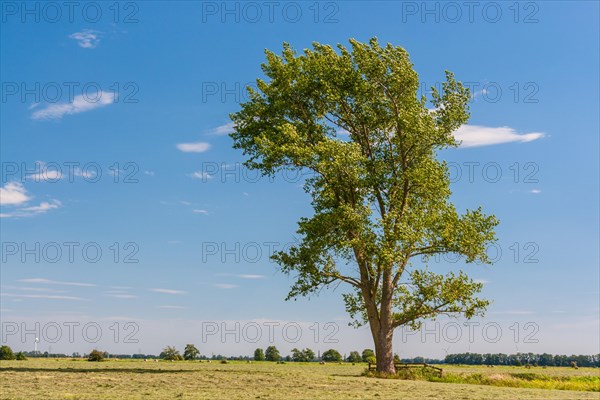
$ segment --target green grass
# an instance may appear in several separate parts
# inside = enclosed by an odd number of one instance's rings
[[[231,362],[227,364],[199,362],[148,362],[133,360],[111,360],[95,363],[79,360],[30,359],[26,361],[0,361],[0,398],[5,399],[261,399],[458,399],[468,400],[483,399],[505,400],[526,399],[600,399],[598,392],[570,390],[586,386],[563,387],[553,391],[557,382],[598,382],[599,370],[588,368],[572,369],[568,368],[526,369],[522,367],[482,367],[444,366],[444,376],[451,381],[455,379],[459,383],[435,382],[419,380],[377,379],[361,376],[367,365],[302,363],[277,364],[268,362],[251,363]],[[481,385],[486,379],[490,381],[514,379],[533,386],[525,388],[487,384]],[[495,375],[503,375],[502,379],[496,379]]]
[[[600,370],[592,368],[585,369],[561,368],[535,368],[535,372],[524,372],[520,370],[532,371],[528,369],[515,367],[475,367],[443,366],[445,371],[441,378],[430,370],[419,368],[400,369],[396,375],[381,375],[372,371],[367,371],[362,375],[370,377],[377,377],[390,379],[423,380],[431,382],[465,384],[486,385],[504,387],[583,391],[600,392]],[[568,370],[576,373],[568,374]]]

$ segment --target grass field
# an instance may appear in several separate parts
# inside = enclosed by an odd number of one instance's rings
[[[526,399],[600,399],[600,392],[504,387],[485,385],[369,378],[361,376],[366,365],[337,364],[297,363],[278,364],[266,362],[253,363],[231,362],[227,364],[200,362],[149,362],[129,360],[110,360],[99,363],[93,363],[82,360],[56,359],[32,359],[25,361],[0,361],[0,398],[5,399],[203,399],[460,399],[468,400],[483,399],[505,400]],[[477,374],[493,378],[498,375],[537,373],[552,377],[577,377],[595,382],[598,387],[600,370],[589,368],[554,368],[494,367],[443,366],[445,375],[462,376]]]

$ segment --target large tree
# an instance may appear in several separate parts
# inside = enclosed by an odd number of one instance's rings
[[[418,328],[423,320],[442,315],[463,315],[468,318],[482,314],[489,302],[476,297],[483,287],[462,273],[437,274],[427,268],[427,258],[443,252],[463,255],[466,262],[489,262],[485,252],[487,245],[495,240],[496,217],[484,215],[480,208],[459,214],[450,200],[448,165],[436,157],[439,150],[458,145],[452,133],[468,119],[469,91],[447,71],[441,92],[432,87],[431,106],[426,98],[418,96],[419,80],[406,51],[390,44],[381,47],[375,38],[367,44],[350,39],[350,48],[317,44],[300,54],[284,43],[281,57],[267,50],[263,71],[268,79],[257,79],[257,89],[249,88],[249,100],[241,105],[241,111],[230,115],[235,125],[234,146],[249,156],[244,165],[271,176],[284,168],[312,172],[304,187],[311,196],[314,214],[299,221],[299,243],[288,250],[274,255],[282,270],[297,277],[287,299],[311,294],[323,287],[342,282],[353,290],[343,295],[347,309],[357,325],[368,323],[374,340],[378,371],[394,373],[392,342],[394,329],[402,325]]]

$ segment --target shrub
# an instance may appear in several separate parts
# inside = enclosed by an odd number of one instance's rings
[[[281,356],[278,349],[274,346],[268,346],[265,352],[265,359],[268,361],[279,361],[281,358]]]
[[[333,349],[329,349],[322,354],[322,360],[328,362],[338,362],[343,360],[342,356],[337,350]]]
[[[265,355],[263,349],[259,348],[257,348],[254,353],[254,360],[257,361],[264,361],[265,359]]]
[[[369,362],[368,359],[370,357],[375,357],[375,354],[373,350],[371,349],[364,349],[362,353],[362,360],[365,362]]]
[[[0,346],[0,360],[14,360],[15,358],[15,356],[12,350],[9,346],[3,345],[5,346]]]
[[[159,357],[165,360],[170,361],[179,361],[184,359],[176,348],[171,346],[167,346],[161,353]]]
[[[95,349],[89,354],[88,359],[88,361],[93,362],[98,362],[103,361],[104,357],[104,353],[96,349]]]
[[[16,355],[16,360],[22,361],[27,360],[27,358],[23,352],[18,352]]]
[[[348,357],[347,356],[347,360],[348,362],[357,363],[361,362],[362,360],[361,354],[357,351],[352,351]]]
[[[192,360],[196,359],[199,355],[200,354],[198,349],[192,344],[187,344],[184,350],[183,358],[186,360]]]

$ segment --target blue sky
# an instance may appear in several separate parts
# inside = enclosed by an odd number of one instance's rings
[[[294,241],[297,219],[311,214],[309,200],[301,188],[302,177],[279,174],[273,182],[241,167],[242,155],[231,148],[229,116],[245,98],[243,87],[260,77],[265,48],[279,51],[284,40],[300,51],[314,41],[331,44],[346,43],[350,37],[365,41],[374,36],[407,49],[423,84],[423,94],[443,79],[446,68],[472,88],[471,121],[457,133],[464,145],[439,155],[451,164],[453,199],[461,210],[481,205],[500,219],[497,263],[492,266],[466,265],[459,260],[439,259],[430,266],[439,271],[461,268],[485,283],[484,294],[494,301],[482,323],[502,326],[502,340],[449,341],[429,339],[405,343],[397,333],[394,350],[405,356],[443,356],[447,351],[597,353],[599,328],[598,135],[599,6],[597,2],[476,2],[471,10],[461,2],[332,2],[230,3],[190,1],[121,3],[117,9],[106,3],[84,3],[73,10],[50,8],[43,3],[2,2],[1,49],[2,113],[1,125],[2,341],[21,349],[32,349],[34,336],[42,336],[40,349],[87,352],[96,345],[112,351],[158,353],[166,344],[198,343],[203,353],[246,354],[258,344],[232,335],[220,338],[221,328],[262,327],[261,345],[266,343],[269,323],[298,323],[304,336],[297,343],[274,335],[283,352],[302,345],[322,350],[333,346],[345,351],[372,346],[367,331],[350,329],[341,299],[342,286],[313,298],[284,302],[291,280],[279,273],[267,255]],[[96,344],[76,331],[73,343],[66,339],[65,321],[102,326],[102,336]],[[123,333],[126,322],[136,323],[136,343],[113,339],[114,329]],[[323,342],[324,324],[335,331],[340,343]],[[49,330],[53,323],[62,325],[63,335],[52,343]],[[537,327],[537,343],[523,342],[523,335]],[[20,335],[39,322],[42,333]],[[535,324],[528,332],[523,324]]]

